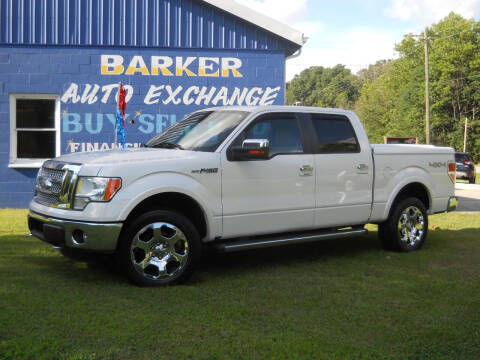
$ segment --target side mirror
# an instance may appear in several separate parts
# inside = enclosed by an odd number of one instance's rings
[[[231,147],[229,155],[228,160],[237,161],[260,160],[264,160],[269,158],[269,151],[270,149],[269,144],[269,140],[265,139],[247,139],[243,141],[241,148],[240,146]]]

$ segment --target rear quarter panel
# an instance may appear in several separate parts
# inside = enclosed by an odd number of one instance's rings
[[[398,193],[406,186],[412,183],[420,183],[427,189],[430,202],[429,213],[446,211],[448,198],[454,195],[454,184],[448,174],[448,161],[454,161],[454,152],[452,148],[438,147],[427,145],[372,145],[375,164],[374,198],[371,218],[371,222],[381,222],[387,218],[391,207]]]

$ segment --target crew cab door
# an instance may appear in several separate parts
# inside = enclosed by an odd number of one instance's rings
[[[363,224],[367,222],[370,216],[372,203],[373,163],[370,147],[366,138],[360,141],[349,118],[345,115],[335,114],[321,114],[311,113],[302,115],[311,121],[305,125],[311,127],[309,132],[313,147],[316,176],[316,204],[314,224],[316,228],[336,226]]]
[[[222,154],[222,194],[223,216],[223,238],[254,235],[313,228],[313,223],[315,200],[315,172],[313,168],[314,158],[312,154],[307,153],[305,139],[299,119],[294,113],[270,113],[256,118],[237,136]],[[269,158],[262,160],[232,161],[228,155],[231,148],[235,146],[241,146],[243,141],[249,139],[267,139],[270,144]]]

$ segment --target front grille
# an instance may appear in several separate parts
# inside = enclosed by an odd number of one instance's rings
[[[81,167],[81,164],[69,164],[54,160],[49,160],[44,163],[38,174],[35,186],[35,196],[34,200],[39,203],[45,205],[65,209],[71,208],[72,196],[78,173]]]
[[[35,199],[38,202],[45,205],[54,205],[58,204],[59,200],[59,194],[48,194],[38,191],[36,196]]]
[[[50,191],[55,194],[59,194],[61,189],[61,183],[53,183]]]
[[[54,169],[42,167],[40,171],[40,176],[54,180],[61,181],[65,172],[65,170],[61,169]]]
[[[37,178],[36,187],[36,195],[35,200],[41,204],[51,206],[55,206],[59,205],[60,201],[60,194],[62,187],[62,183],[66,170],[62,169],[57,169],[42,167]]]

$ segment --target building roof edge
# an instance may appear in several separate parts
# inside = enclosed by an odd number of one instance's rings
[[[293,43],[300,47],[304,45],[307,39],[302,32],[300,32],[285,24],[238,3],[232,0],[200,0],[202,1],[247,21],[276,35]]]

